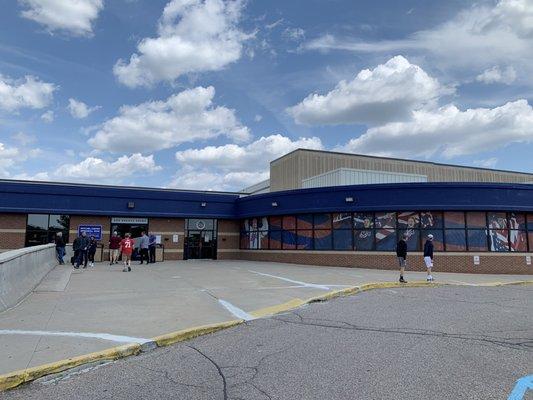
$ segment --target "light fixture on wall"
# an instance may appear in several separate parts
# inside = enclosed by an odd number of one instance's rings
[[[277,207],[278,205],[279,204],[275,201],[272,202],[272,207]]]
[[[127,203],[127,208],[130,209],[134,209],[135,207],[135,203],[131,201]]]
[[[354,198],[350,196],[351,197],[346,197],[345,199],[346,203],[352,203],[354,202]]]
[[[206,207],[207,203],[205,202],[201,202],[200,206],[201,204],[201,207]]]

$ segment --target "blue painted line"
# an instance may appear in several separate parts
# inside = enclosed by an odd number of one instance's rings
[[[507,400],[522,400],[528,390],[533,390],[533,375],[529,375],[521,378],[517,380],[514,388],[510,394]]]

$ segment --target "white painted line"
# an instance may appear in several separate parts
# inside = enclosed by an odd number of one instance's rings
[[[352,285],[338,285],[334,284],[334,285],[329,284],[325,285],[331,288],[336,287],[343,288],[352,287]]]
[[[278,279],[297,284],[303,287],[307,287],[330,291],[329,287],[324,285],[320,285],[293,280],[286,278],[282,277],[259,272],[251,270],[247,270],[250,272],[264,276],[268,276],[269,277]]]
[[[478,284],[466,283],[468,282],[461,281],[451,280],[450,282],[459,284],[469,286],[478,286]]]
[[[243,320],[248,321],[255,319],[256,318],[247,313],[243,310],[224,300],[220,299],[217,301],[231,313],[238,318]]]
[[[42,331],[38,330],[34,331],[20,330],[0,330],[0,335],[24,335],[47,336],[74,337],[90,338],[94,339],[98,339],[122,343],[135,343],[142,344],[146,343],[151,342],[151,339],[133,337],[103,333],[72,332],[52,331]]]

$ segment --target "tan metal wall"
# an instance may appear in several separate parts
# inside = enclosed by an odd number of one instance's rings
[[[465,167],[423,162],[372,157],[359,155],[307,150],[297,150],[270,163],[270,185],[271,191],[297,189],[302,187],[302,180],[314,176],[339,168],[348,168],[428,175],[428,182],[488,182],[511,183],[524,183],[533,181],[533,174],[510,172],[487,169]]]

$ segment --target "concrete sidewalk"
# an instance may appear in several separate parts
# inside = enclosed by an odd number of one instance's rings
[[[16,307],[0,314],[0,374],[104,349],[128,342],[141,342],[155,336],[189,327],[231,320],[256,310],[298,299],[304,299],[323,294],[328,291],[370,282],[397,281],[398,272],[373,270],[237,261],[179,261],[140,266],[134,265],[132,273],[123,273],[120,266],[99,265],[85,270],[74,270],[66,266],[58,266],[48,275],[28,298]],[[435,276],[438,282],[466,284],[528,280],[532,276],[448,274],[436,272]],[[424,273],[407,272],[406,277],[410,280],[424,280]]]

